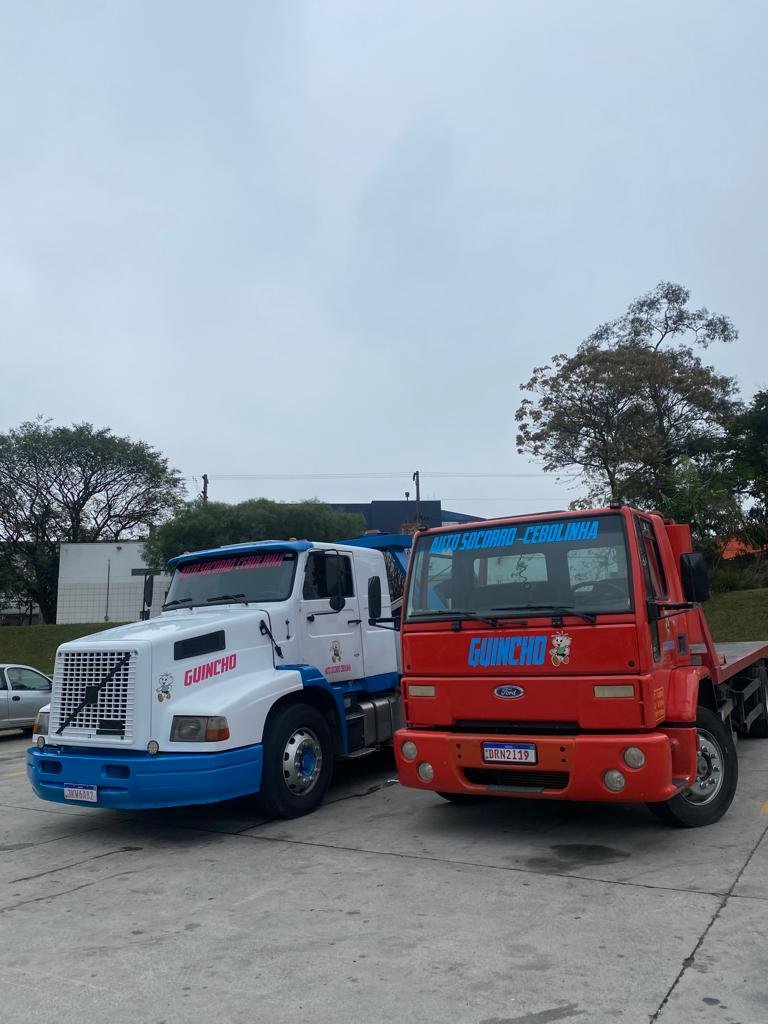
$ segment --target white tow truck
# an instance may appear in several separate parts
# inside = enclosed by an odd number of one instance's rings
[[[173,575],[162,615],[61,645],[56,654],[50,706],[40,712],[35,728],[36,744],[27,751],[27,774],[38,797],[57,802],[132,810],[208,803],[257,793],[269,814],[288,819],[316,809],[330,782],[334,758],[362,756],[388,744],[401,722],[399,636],[392,628],[393,600],[389,582],[404,578],[411,537],[373,535],[336,545],[303,541],[263,541],[189,553],[172,559]]]

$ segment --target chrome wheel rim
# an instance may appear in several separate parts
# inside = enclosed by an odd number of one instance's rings
[[[698,729],[697,777],[693,784],[685,794],[685,799],[694,804],[700,806],[714,800],[722,787],[724,775],[723,770],[724,756],[722,747],[719,741],[707,730]]]
[[[283,773],[285,783],[290,792],[296,795],[306,795],[315,787],[321,773],[323,758],[321,745],[316,735],[308,728],[299,728],[292,733],[285,745],[283,756]]]

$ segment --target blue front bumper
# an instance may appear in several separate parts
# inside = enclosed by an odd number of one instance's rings
[[[261,782],[263,750],[261,743],[232,750],[197,754],[181,753],[161,753],[153,757],[144,752],[50,746],[40,749],[33,747],[27,749],[27,775],[37,795],[43,799],[63,803],[136,810],[218,802],[259,792]],[[97,804],[64,798],[64,785],[97,785]]]

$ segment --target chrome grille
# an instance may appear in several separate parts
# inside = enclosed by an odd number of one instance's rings
[[[130,742],[133,735],[136,669],[137,657],[136,651],[116,650],[62,651],[56,658],[51,706],[51,735],[55,733],[86,696],[86,687],[99,684],[121,659],[130,654],[129,660],[117,670],[115,675],[98,694],[97,703],[83,708],[63,732],[61,736],[96,735],[99,731],[104,735]],[[105,734],[104,723],[111,723],[111,728]],[[116,732],[115,727],[118,722],[121,728]]]

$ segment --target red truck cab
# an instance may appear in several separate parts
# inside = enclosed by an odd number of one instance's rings
[[[404,717],[407,725],[395,735],[395,748],[400,782],[460,802],[490,796],[648,803],[663,819],[686,827],[713,823],[725,813],[736,791],[738,768],[733,732],[768,736],[768,642],[714,646],[701,607],[709,590],[702,556],[692,553],[690,530],[659,515],[620,506],[490,521],[419,533],[413,549],[403,606],[402,637]]]

